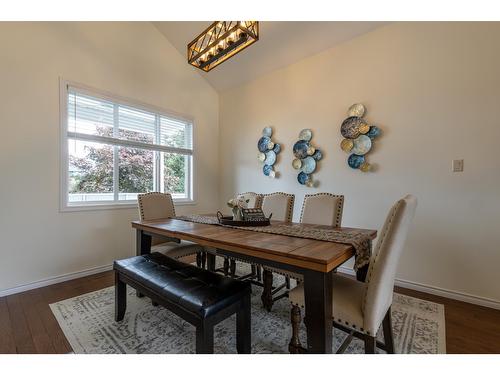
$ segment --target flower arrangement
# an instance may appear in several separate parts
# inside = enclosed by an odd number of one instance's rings
[[[233,216],[233,220],[237,221],[241,221],[242,219],[242,212],[241,210],[248,207],[249,199],[245,199],[245,197],[241,196],[236,197],[238,198],[233,198],[228,201],[227,204],[232,210]]]

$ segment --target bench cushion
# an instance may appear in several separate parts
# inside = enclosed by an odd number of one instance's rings
[[[167,300],[203,318],[211,316],[240,300],[244,296],[251,293],[251,287],[249,283],[228,278],[174,259],[157,252],[114,262],[114,269],[161,295]]]

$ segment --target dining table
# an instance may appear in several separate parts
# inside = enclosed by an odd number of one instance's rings
[[[352,244],[335,242],[277,234],[256,232],[239,228],[193,222],[174,218],[147,221],[133,221],[132,226],[136,231],[136,255],[143,255],[151,252],[152,237],[192,241],[202,246],[216,249],[217,255],[236,258],[254,264],[281,269],[301,274],[303,279],[307,336],[307,353],[332,353],[332,287],[332,275],[337,268],[355,255],[355,250]],[[377,230],[341,227],[335,229],[344,232],[354,231],[362,233],[371,239],[376,238]],[[207,269],[214,271],[216,255],[212,252],[207,252]],[[366,274],[367,265],[358,271],[358,279],[363,279]],[[286,223],[298,230],[310,224]]]

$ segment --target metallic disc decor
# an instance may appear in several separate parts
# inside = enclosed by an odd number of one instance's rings
[[[272,128],[270,127],[265,127],[262,132],[262,134],[263,136],[271,138],[272,134]]]
[[[348,164],[351,168],[356,169],[358,169],[364,162],[365,164],[365,157],[363,156],[357,155],[355,154],[351,154],[348,159]]]
[[[371,140],[368,136],[364,135],[360,135],[360,136],[353,140],[353,147],[351,151],[353,154],[360,155],[364,155],[370,151],[372,144]]]
[[[271,142],[271,139],[268,137],[264,136],[260,138],[258,142],[258,148],[260,152],[266,152],[268,149],[269,142]]]
[[[297,178],[299,184],[309,187],[313,187],[315,184],[312,179],[312,175],[316,170],[318,161],[321,160],[323,156],[321,151],[311,144],[311,140],[313,135],[311,129],[302,129],[299,134],[298,140],[293,146],[293,153],[295,158],[292,163],[293,168],[299,171]]]
[[[316,168],[316,160],[310,156],[309,156],[302,160],[302,164],[301,171],[307,174],[310,174],[314,172]]]
[[[312,131],[309,129],[303,129],[299,134],[299,140],[310,141],[312,137]]]
[[[380,130],[377,126],[373,126],[368,125],[367,121],[363,118],[366,112],[366,109],[364,105],[360,103],[355,103],[348,110],[348,116],[342,123],[340,129],[343,138],[340,144],[341,149],[347,153],[350,154],[347,160],[347,164],[354,169],[358,169],[363,172],[368,172],[373,170],[372,165],[366,161],[366,156],[372,148],[374,139],[380,135]]]
[[[308,141],[303,140],[299,140],[294,144],[293,149],[294,156],[299,159],[302,159],[308,156],[307,152],[309,145]]]
[[[322,152],[320,150],[316,150],[314,154],[311,156],[317,161],[318,161],[322,159],[323,157]]]
[[[300,159],[294,159],[292,163],[293,168],[298,170],[299,169],[302,167],[302,160]]]
[[[341,133],[344,138],[347,138],[352,139],[356,138],[361,134],[360,132],[360,128],[367,123],[360,117],[352,116],[344,120],[341,126]]]
[[[275,164],[277,161],[277,156],[281,150],[281,144],[273,142],[271,138],[273,134],[273,131],[271,127],[265,127],[262,131],[262,137],[258,141],[257,145],[259,152],[257,157],[260,162],[264,164],[262,170],[264,175],[269,177],[274,178],[278,176],[274,168]]]
[[[354,145],[352,140],[350,139],[343,139],[341,142],[341,149],[346,152],[350,152],[352,149]]]
[[[307,174],[303,172],[300,172],[297,177],[298,182],[302,185],[306,185],[310,180],[310,176]]]
[[[358,117],[363,117],[365,113],[365,109],[366,110],[364,105],[360,103],[356,103],[351,106],[348,111],[348,115],[349,117],[353,116]]]
[[[370,128],[367,134],[367,136],[371,138],[372,139],[380,135],[380,129],[376,126],[370,126]]]
[[[273,166],[275,164],[276,160],[276,154],[274,151],[270,150],[265,154],[266,156],[264,163],[267,165]]]

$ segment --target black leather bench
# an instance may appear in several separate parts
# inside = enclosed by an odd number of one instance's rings
[[[251,307],[250,303],[251,287],[249,283],[225,277],[197,267],[176,260],[159,253],[152,253],[147,255],[138,256],[114,262],[115,278],[115,321],[121,321],[124,317],[126,306],[126,284],[130,285],[139,292],[151,298],[151,300],[163,306],[196,327],[196,353],[213,353],[213,334],[214,326],[235,313],[237,314],[237,353],[250,353],[251,341]]]

